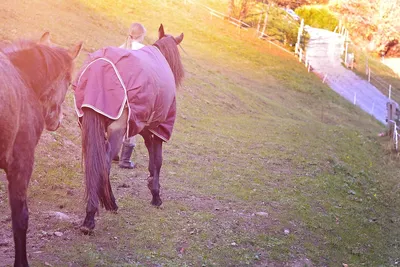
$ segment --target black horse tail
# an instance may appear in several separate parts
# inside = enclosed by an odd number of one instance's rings
[[[112,193],[109,178],[109,174],[110,164],[107,158],[108,153],[105,132],[105,121],[102,115],[89,108],[84,108],[84,115],[82,121],[82,152],[84,161],[86,192],[86,200],[88,200],[88,205],[91,205],[97,208],[99,203],[107,210],[115,210],[115,200]]]

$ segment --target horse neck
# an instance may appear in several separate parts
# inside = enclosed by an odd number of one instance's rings
[[[52,83],[54,83],[60,77],[62,73],[68,74],[68,69],[72,64],[72,60],[68,59],[68,54],[59,50],[54,50],[57,48],[52,48],[45,46],[36,45],[35,47],[18,51],[11,54],[10,59],[13,64],[19,72],[27,87],[33,89],[33,90],[39,98],[46,93]]]
[[[4,84],[6,90],[0,90],[0,99],[4,96],[13,96],[8,100],[15,100],[10,102],[17,111],[15,114],[11,114],[15,118],[19,118],[18,122],[15,121],[20,128],[30,133],[29,140],[35,140],[40,134],[43,129],[44,120],[43,113],[43,108],[38,98],[33,90],[28,88],[25,82],[21,76],[20,70],[15,67],[9,59],[8,56],[0,51],[0,78]]]
[[[45,78],[43,74],[43,67],[41,63],[37,62],[34,56],[30,53],[26,53],[25,51],[21,51],[20,53],[16,53],[11,59],[12,62],[16,68],[19,72],[23,80],[28,88],[32,88],[37,93],[39,89],[44,83]]]
[[[163,38],[157,41],[154,45],[158,48],[165,58],[168,63],[173,74],[175,79],[176,86],[179,87],[184,76],[184,72],[179,52],[177,48],[177,46],[174,40],[173,39],[169,39],[170,37],[166,38]]]

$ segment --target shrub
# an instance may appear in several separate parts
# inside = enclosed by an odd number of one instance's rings
[[[339,22],[335,15],[331,12],[330,12],[328,8],[324,6],[304,6],[297,8],[295,11],[300,17],[304,19],[304,23],[312,27],[325,29],[333,31],[334,30],[336,26],[338,26]]]

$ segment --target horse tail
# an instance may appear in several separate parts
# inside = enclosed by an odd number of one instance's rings
[[[105,132],[105,122],[103,116],[89,108],[85,108],[82,123],[82,152],[84,161],[86,192],[86,200],[88,200],[88,205],[92,205],[92,207],[98,207],[99,202],[107,210],[111,210],[115,209],[113,204],[111,187],[109,179],[109,170],[110,166],[107,157],[108,152],[107,148]]]

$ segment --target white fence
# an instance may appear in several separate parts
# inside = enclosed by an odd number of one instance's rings
[[[211,17],[216,17],[221,19],[225,19],[230,23],[238,27],[246,30],[251,27],[250,25],[242,21],[235,18],[229,16],[223,13],[213,9],[207,6],[200,3],[198,3],[192,0],[184,0],[184,4],[196,4],[200,6],[208,11]]]
[[[217,18],[222,19],[234,25],[240,30],[244,30],[248,31],[250,29],[254,29],[257,34],[258,34],[258,38],[266,41],[278,48],[288,53],[293,54],[293,52],[274,42],[265,38],[267,37],[265,33],[265,26],[264,27],[263,26],[263,31],[259,31],[259,28],[255,29],[250,25],[242,21],[211,8],[207,6],[197,2],[193,0],[183,0],[184,4],[194,4],[201,7],[205,10],[210,14],[211,20],[213,17]],[[267,21],[265,20],[263,24],[266,25]]]
[[[394,92],[392,85],[373,73],[368,65],[368,58],[366,61],[366,79],[382,92],[383,94],[387,96],[389,100],[395,99],[396,100],[400,100],[400,95]],[[344,63],[346,67],[353,69],[354,63],[354,53],[349,53],[349,47],[352,43],[349,37],[349,31],[343,26],[341,20],[338,27],[336,27],[334,31],[343,36],[343,43]]]
[[[375,75],[367,64],[366,69],[366,76],[367,80],[371,83],[386,95],[387,95],[388,99],[397,101],[400,100],[400,95],[396,89],[389,83],[380,78],[378,75]]]

